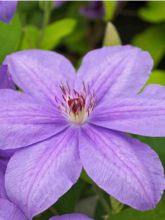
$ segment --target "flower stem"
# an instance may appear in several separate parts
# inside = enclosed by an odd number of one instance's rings
[[[42,3],[43,15],[43,19],[41,31],[40,36],[40,38],[38,42],[38,46],[40,49],[41,44],[45,34],[45,30],[47,26],[49,23],[50,18],[51,14],[52,6],[52,1],[43,1]]]
[[[102,191],[97,185],[93,183],[93,186],[94,190],[98,196],[101,203],[105,211],[108,216],[108,220],[110,220],[110,215],[111,211],[110,213],[110,208],[108,203],[104,197]]]

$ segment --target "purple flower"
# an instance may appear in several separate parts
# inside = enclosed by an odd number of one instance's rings
[[[55,0],[54,3],[55,7],[57,7],[57,8],[62,6],[66,1],[64,0]]]
[[[12,90],[0,90],[0,149],[19,148],[9,161],[6,173],[6,187],[9,198],[25,212],[29,219],[46,209],[53,204],[77,181],[83,167],[96,184],[123,203],[140,210],[146,210],[154,208],[159,201],[164,189],[164,175],[162,165],[156,153],[145,144],[124,133],[125,132],[142,135],[153,136],[165,136],[165,88],[157,85],[148,86],[143,92],[139,94],[151,71],[153,63],[149,54],[131,46],[116,46],[112,47],[106,47],[89,52],[84,58],[77,75],[70,62],[61,55],[53,52],[38,50],[21,51],[8,56],[5,61],[8,65],[9,70],[16,85],[25,93]]]
[[[87,5],[80,8],[80,13],[85,16],[92,19],[99,19],[103,18],[105,12],[104,9],[103,2],[101,1],[89,1],[91,2]]]
[[[8,74],[8,70],[7,65],[1,65],[0,68],[0,89],[4,89],[6,88],[11,89],[15,89],[15,86],[13,82],[9,73]]]
[[[18,1],[12,1],[0,0],[0,20],[6,23],[7,23],[11,20],[15,13],[17,4]]]
[[[84,215],[80,214],[66,214],[62,216],[58,216],[50,218],[49,220],[92,220],[92,219]]]
[[[7,196],[4,184],[4,178],[6,166],[9,158],[9,155],[11,155],[11,152],[6,152],[0,151],[0,219],[9,220],[13,219],[14,220],[25,220],[27,219],[21,211],[10,201],[9,200]]]

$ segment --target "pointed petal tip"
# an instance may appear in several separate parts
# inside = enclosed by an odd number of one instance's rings
[[[119,132],[114,132],[110,130],[101,128],[95,129],[94,130],[90,128],[90,129],[81,134],[81,139],[80,156],[84,167],[87,173],[95,182],[99,186],[103,189],[109,194],[116,198],[121,202],[141,211],[152,209],[157,205],[161,198],[164,190],[165,181],[164,176],[163,167],[159,158],[154,151],[150,149],[147,145],[137,140],[123,134]]]

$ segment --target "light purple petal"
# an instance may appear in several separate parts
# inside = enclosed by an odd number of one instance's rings
[[[77,136],[72,130],[68,130],[63,132],[50,140],[40,143],[37,145],[18,151],[11,159],[8,164],[6,175],[6,190],[9,197],[15,204],[23,210],[30,219],[34,216],[44,211],[58,200],[77,180],[80,174],[82,166],[79,158]]]
[[[93,89],[96,94],[96,99],[97,103],[106,95],[110,100],[114,97],[122,97],[131,96],[136,94],[140,91],[148,77],[151,71],[152,66],[153,62],[149,54],[137,48],[130,46],[114,46],[112,47],[106,47],[89,52],[84,58],[81,66],[78,72],[78,74],[76,86],[80,88],[79,84],[83,81],[88,85],[93,88]]]
[[[56,108],[49,105],[49,102],[45,105],[36,102],[29,96],[23,93],[5,89],[6,90],[0,90],[0,145],[0,149],[9,149],[22,147],[33,144],[51,137],[62,130],[68,126],[66,122],[59,114]]]
[[[150,84],[146,86],[142,93],[138,94],[141,96],[142,94],[142,98],[145,94],[146,97],[154,99],[165,99],[165,86],[163,86],[155,84]]]
[[[15,86],[10,75],[9,76],[8,70],[6,65],[1,65],[0,68],[0,89],[4,89],[8,88],[11,89],[15,89]]]
[[[113,99],[112,103],[107,100],[99,106],[95,110],[91,116],[91,123],[96,124],[100,126],[112,129],[126,132],[136,134],[147,136],[165,136],[165,94],[160,92],[165,91],[164,87],[152,86],[153,87],[148,87],[148,89],[139,95],[133,97],[120,99]]]
[[[66,81],[71,82],[75,76],[75,70],[71,64],[66,58],[59,54],[54,52],[39,50],[29,50],[25,51],[18,52],[8,56],[5,61],[8,65],[9,71],[15,83],[25,92],[37,98],[37,100],[44,100],[42,99],[49,100],[53,103],[55,102],[56,91],[60,85],[61,81],[66,82]]]
[[[14,149],[10,150],[0,150],[0,167],[4,172],[6,170],[7,164],[11,156],[13,156],[13,154],[17,151]]]
[[[21,211],[12,203],[9,200],[5,199],[0,199],[0,220],[27,220],[27,219]]]
[[[80,137],[80,157],[83,165],[86,171],[91,178],[102,188],[108,193],[119,200],[119,201],[132,207],[136,209],[142,210],[146,210],[154,208],[159,201],[163,192],[165,184],[162,164],[159,159],[158,155],[145,144],[141,142],[123,134],[118,132],[114,132],[108,129],[101,128],[97,127],[89,127],[83,130]]]
[[[5,150],[7,151],[0,150],[0,198],[3,198],[8,199],[7,196],[5,188],[5,173],[7,166],[8,162],[10,158],[15,152],[14,150]]]
[[[12,1],[14,0],[10,1],[4,0],[0,0],[0,20],[6,23],[7,23],[11,20],[15,13],[17,4],[17,1]]]
[[[104,15],[104,9],[103,2],[101,1],[90,1],[89,4],[80,8],[80,13],[85,16],[92,19],[101,19]]]
[[[0,166],[0,198],[7,198],[6,192],[4,184],[4,171]]]
[[[56,216],[49,219],[50,220],[93,220],[85,215],[81,214],[66,214],[61,216]]]

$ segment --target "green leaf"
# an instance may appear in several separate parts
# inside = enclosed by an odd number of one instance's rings
[[[54,205],[58,212],[61,213],[66,213],[73,212],[77,203],[78,200],[81,194],[84,187],[84,183],[85,184],[82,180],[78,179],[80,180],[64,195],[59,199],[55,205]]]
[[[6,24],[2,22],[0,22],[0,56],[0,63],[4,60],[5,56],[15,51],[17,48],[20,41],[21,35],[21,24],[18,16],[16,15],[9,24]]]
[[[64,20],[57,21],[47,26],[46,30],[45,28],[44,36],[41,43],[41,48],[44,49],[53,49],[59,43],[62,38],[70,34],[74,29],[76,24],[76,20],[67,18],[68,19],[62,19]]]
[[[165,199],[163,198],[156,208],[152,210],[148,211],[142,212],[129,208],[128,208],[124,210],[118,214],[116,215],[112,215],[110,219],[113,220],[164,220],[165,218]]]
[[[112,211],[113,214],[116,214],[120,212],[124,206],[125,205],[121,203],[113,197],[111,196],[110,195],[110,199]]]
[[[139,16],[143,19],[147,21],[155,23],[165,21],[165,2],[163,1],[148,1],[147,6],[148,7],[141,8],[139,11]]]
[[[21,49],[29,49],[36,48],[37,46],[39,35],[40,32],[39,31],[35,26],[28,26],[24,28],[24,35],[22,41]]]
[[[87,174],[84,169],[83,169],[81,173],[81,176],[80,176],[82,180],[83,180],[88,183],[92,184],[93,183],[89,176]]]
[[[118,33],[117,30],[114,25],[110,22],[108,22],[106,27],[105,34],[103,42],[103,45],[106,46],[120,45],[121,43],[121,41]]]
[[[97,195],[95,195],[90,197],[89,197],[81,199],[81,200],[77,202],[75,209],[75,212],[78,213],[83,213],[89,216],[94,216],[95,210],[97,205],[98,199]]]
[[[133,40],[133,45],[137,46],[149,52],[153,58],[156,66],[160,61],[165,53],[165,45],[164,41],[165,37],[165,26],[163,25],[157,25],[159,26],[149,28],[143,32],[135,36],[135,37]]]
[[[154,70],[150,76],[149,81],[148,79],[147,84],[157,84],[164,85],[165,87],[165,71],[163,70]]]
[[[107,21],[113,20],[112,19],[115,13],[117,4],[116,1],[103,1],[105,14],[104,16],[104,20]]]

